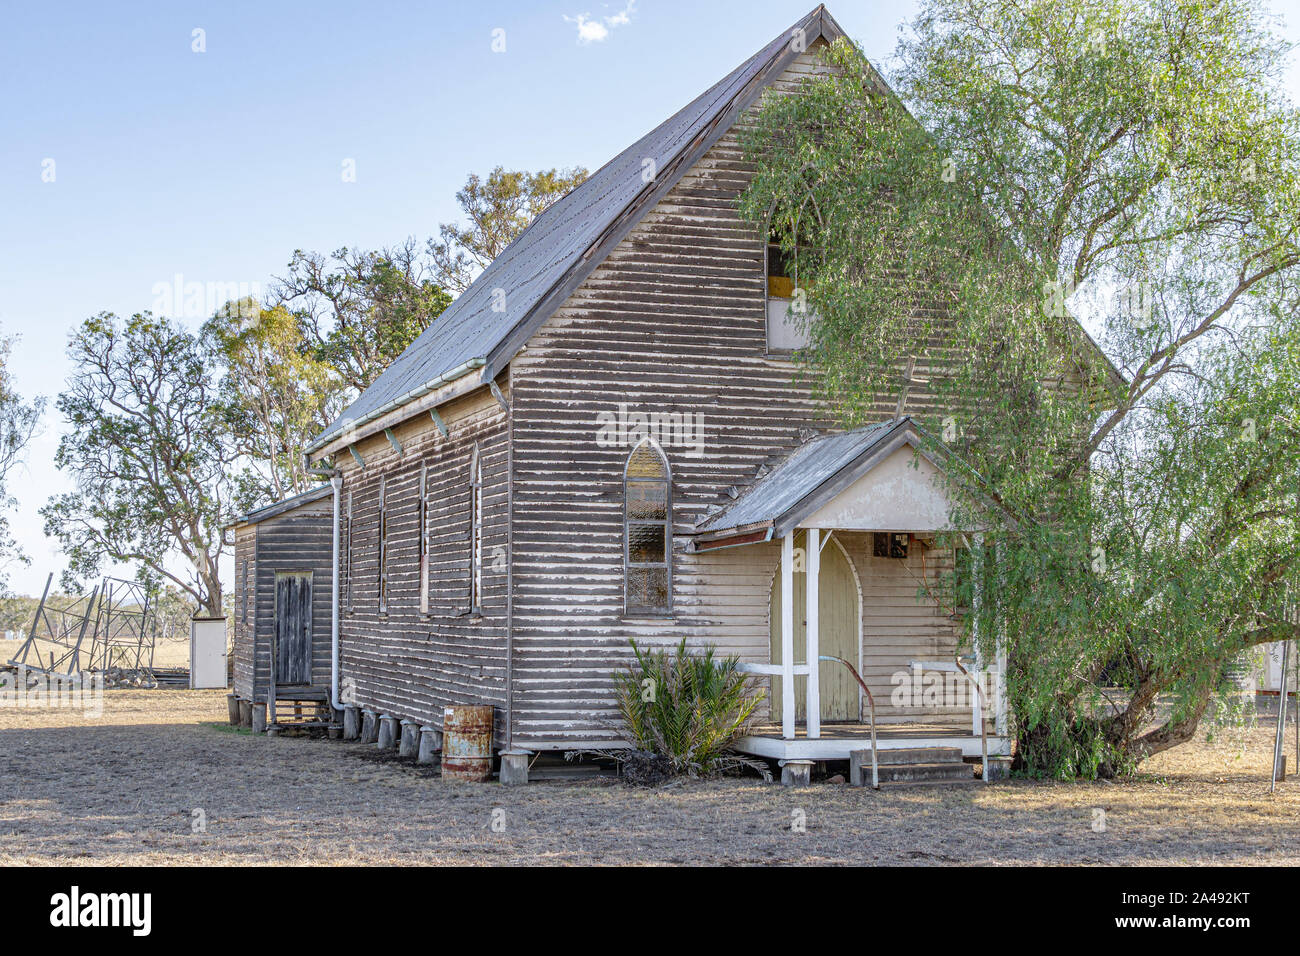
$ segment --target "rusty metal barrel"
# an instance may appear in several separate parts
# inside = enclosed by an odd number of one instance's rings
[[[443,716],[443,743],[441,773],[444,778],[471,781],[485,781],[491,774],[494,707],[487,705],[445,706]]]

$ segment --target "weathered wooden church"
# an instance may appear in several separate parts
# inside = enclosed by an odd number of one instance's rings
[[[619,740],[611,675],[630,659],[629,638],[643,645],[707,644],[740,657],[768,693],[762,722],[740,746],[752,754],[779,759],[844,759],[867,740],[868,695],[845,662],[863,676],[885,747],[949,746],[978,755],[982,729],[993,753],[1007,753],[1006,713],[997,691],[962,708],[896,701],[897,674],[924,669],[953,673],[958,627],[948,612],[918,597],[918,583],[946,568],[953,556],[933,546],[952,511],[937,478],[945,462],[920,453],[922,426],[884,401],[877,425],[839,432],[795,376],[800,329],[788,319],[791,282],[783,259],[735,209],[749,174],[735,125],[768,88],[790,93],[822,67],[818,50],[843,32],[820,6],[540,215],[308,450],[312,463],[333,470],[334,559],[331,628],[314,630],[331,661],[329,699],[439,728],[447,705],[492,704],[498,749],[530,752],[609,746]],[[913,389],[909,406],[920,421],[939,416],[922,389]],[[1078,374],[1083,381],[1105,362],[1101,355]],[[997,660],[974,665],[996,676]]]

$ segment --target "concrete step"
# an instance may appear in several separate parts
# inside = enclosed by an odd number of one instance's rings
[[[959,762],[955,763],[945,763],[927,764],[881,764],[878,769],[880,783],[927,783],[952,782],[973,782],[974,778],[972,766]],[[871,770],[869,764],[863,769],[864,783],[869,786]]]
[[[968,781],[974,780],[972,766],[963,761],[961,749],[954,747],[926,747],[878,751],[878,778],[881,783]],[[851,783],[862,786],[871,786],[871,750],[852,751],[850,758]]]
[[[888,764],[918,764],[959,763],[964,758],[960,747],[921,747],[919,748],[889,749],[878,751],[878,764],[882,766]],[[870,764],[870,749],[863,752],[864,763]]]

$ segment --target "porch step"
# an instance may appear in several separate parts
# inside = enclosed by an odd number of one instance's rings
[[[926,764],[959,763],[964,758],[960,747],[923,747],[919,748],[887,749],[878,751],[878,764],[882,766],[888,764]],[[870,765],[870,749],[863,752],[866,765]]]
[[[955,747],[926,747],[884,750],[878,752],[878,778],[880,783],[927,783],[973,781],[973,768],[962,760],[962,749]],[[871,749],[850,752],[851,783],[860,786],[871,786]]]
[[[923,764],[881,764],[878,768],[880,783],[933,783],[953,781],[974,782],[973,770],[971,766],[960,762],[955,764],[951,763]],[[864,784],[870,785],[870,765],[864,767]]]

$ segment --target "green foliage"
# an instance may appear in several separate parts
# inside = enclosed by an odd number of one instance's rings
[[[8,491],[8,479],[13,468],[22,462],[44,409],[45,399],[38,397],[32,400],[24,399],[14,388],[9,368],[15,337],[0,336],[0,595],[7,590],[6,568],[14,564],[27,564],[29,559],[10,532],[7,512],[16,504]]]
[[[172,581],[209,614],[219,615],[222,604],[218,562],[223,550],[221,526],[232,517],[227,471],[232,455],[222,440],[212,359],[201,338],[174,322],[145,312],[123,322],[108,312],[88,319],[71,335],[68,353],[74,369],[56,404],[68,427],[59,443],[54,462],[75,477],[77,490],[54,497],[41,509],[47,535],[57,539],[69,559],[64,586],[99,576],[105,562],[133,563],[143,582]],[[178,557],[188,570],[174,568]]]
[[[440,226],[440,239],[430,239],[427,248],[437,282],[455,294],[463,292],[480,272],[543,211],[587,178],[587,169],[580,167],[560,170],[552,169],[535,172],[507,171],[497,165],[485,179],[471,173],[456,198],[470,225],[444,224]]]
[[[1007,680],[1024,770],[1054,777],[1125,773],[1144,757],[1190,738],[1228,663],[1252,645],[1298,633],[1282,611],[1300,565],[1295,468],[1300,441],[1296,403],[1300,348],[1300,117],[1276,86],[1284,49],[1256,3],[1181,0],[1028,3],[928,0],[899,46],[895,94],[850,44],[838,43],[826,57],[835,70],[798,97],[766,97],[744,143],[758,170],[740,205],[754,225],[816,248],[799,280],[811,304],[806,373],[846,425],[891,415],[907,358],[914,355],[933,405],[913,412],[958,455],[950,486],[957,528],[994,522],[982,580],[984,651],[1001,633],[1009,656]],[[974,582],[971,575],[948,580],[944,605],[971,608]],[[1094,348],[1069,311],[1084,317],[1105,351]],[[1002,506],[988,511],[977,487]]]
[[[395,247],[370,251],[340,249],[328,256],[296,250],[288,266],[288,274],[280,280],[272,296],[271,308],[284,307],[295,319],[308,348],[305,354],[337,378],[333,391],[345,404],[367,387],[423,332],[452,301],[450,294],[439,283],[412,239]],[[321,404],[328,404],[330,397],[324,397]]]
[[[616,699],[625,730],[638,749],[669,757],[676,773],[694,776],[712,774],[740,762],[728,749],[747,729],[763,696],[738,668],[738,661],[733,656],[718,660],[711,645],[699,654],[688,653],[684,638],[674,653],[643,650],[631,641],[635,662],[626,672],[615,674]]]
[[[302,449],[341,411],[343,389],[336,372],[317,357],[299,322],[282,304],[266,310],[250,299],[226,304],[202,329],[220,370],[219,408],[224,438],[240,461],[235,493],[238,509],[246,511],[308,490],[320,480],[308,473]]]

